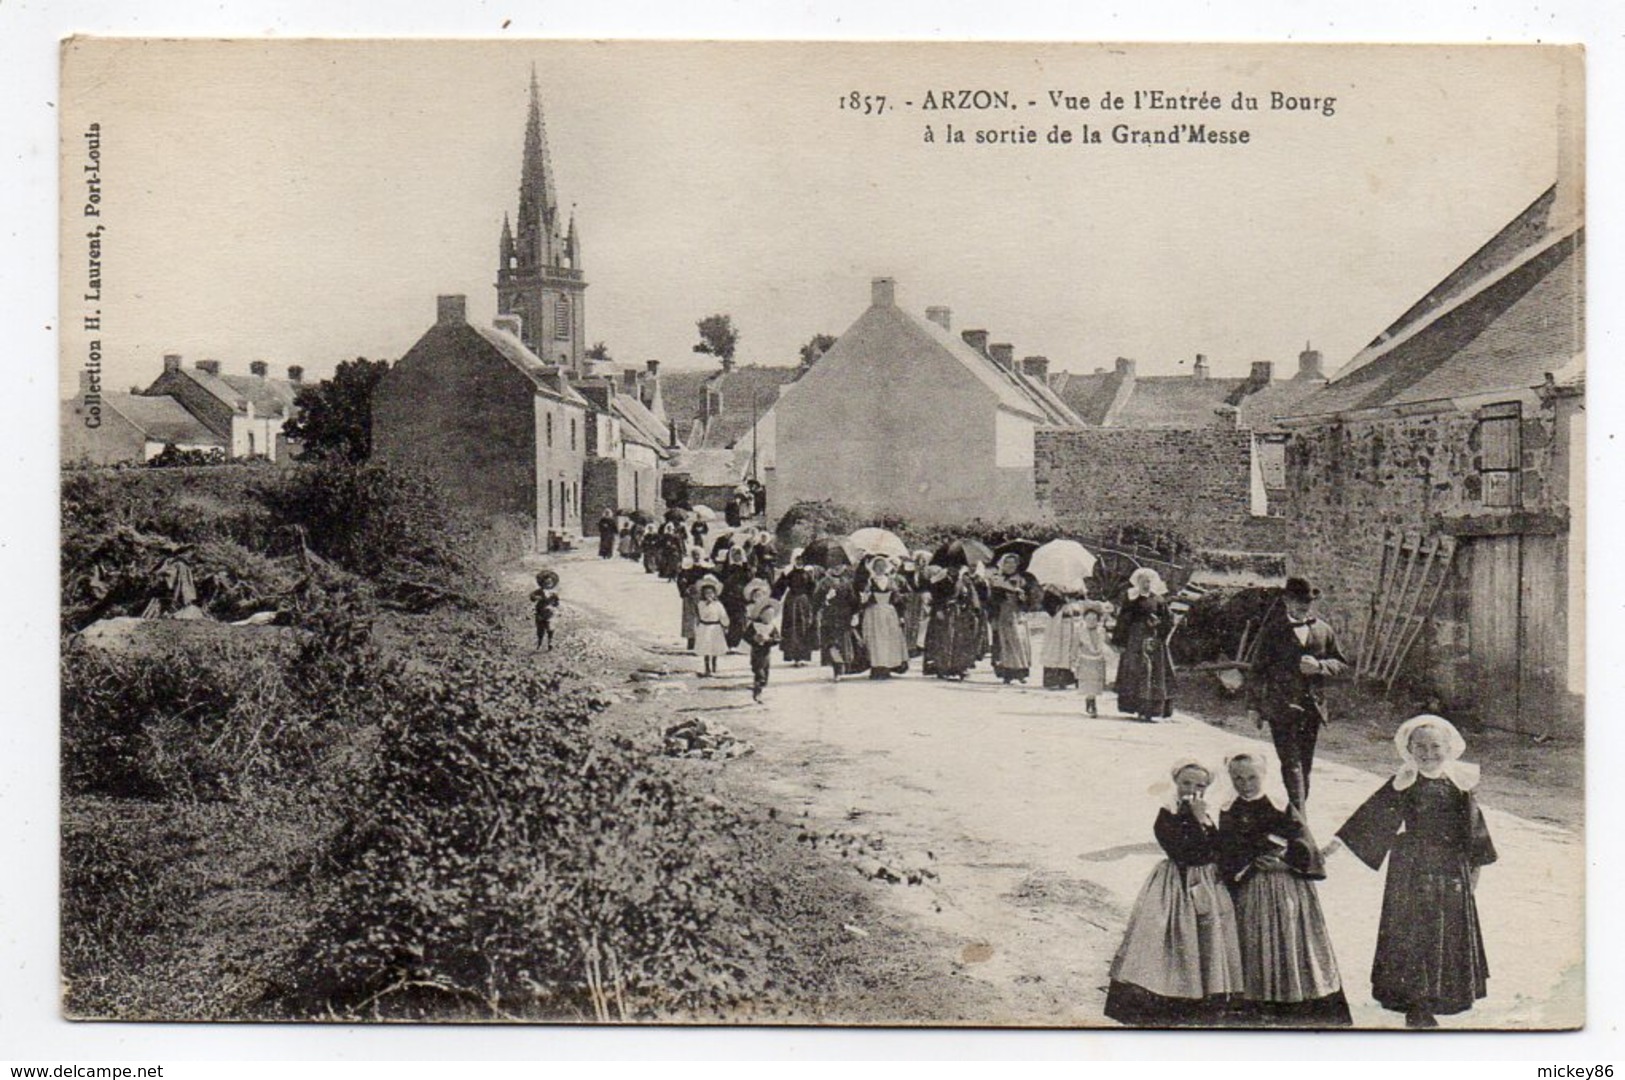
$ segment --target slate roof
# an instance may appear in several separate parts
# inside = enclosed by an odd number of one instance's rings
[[[1569,371],[1584,347],[1583,229],[1577,229],[1546,238],[1482,273],[1476,281],[1459,285],[1455,295],[1410,324],[1359,365],[1351,367],[1295,407],[1295,416],[1317,416],[1541,386],[1548,372]]]
[[[1292,414],[1300,403],[1326,385],[1325,378],[1297,378],[1273,381],[1254,392],[1240,398],[1238,405],[1240,412],[1239,425],[1257,432],[1278,430],[1277,418]]]
[[[250,401],[257,416],[288,416],[292,414],[294,403],[299,387],[287,380],[261,376],[223,374],[216,377],[241,399]]]
[[[612,406],[623,422],[623,436],[652,447],[664,455],[669,454],[667,429],[636,396],[619,393],[612,396]]]
[[[1217,411],[1236,397],[1246,380],[1239,378],[1197,378],[1187,375],[1136,377],[1131,395],[1106,419],[1107,426],[1140,429],[1188,429],[1210,427],[1219,423]]]
[[[666,413],[684,444],[693,448],[725,449],[749,432],[752,425],[752,401],[754,395],[758,416],[777,401],[781,386],[788,385],[802,376],[804,370],[797,366],[737,365],[726,375],[718,369],[663,370],[660,375],[662,400]],[[695,425],[702,415],[706,385],[719,383],[722,395],[722,413],[696,431]]]
[[[745,471],[736,460],[736,455],[728,449],[716,448],[712,449],[682,449],[676,452],[668,468],[668,473],[687,475],[690,483],[699,486],[716,487],[737,485],[744,480]]]
[[[585,409],[589,406],[587,400],[553,369],[546,364],[517,337],[503,330],[464,322],[453,329],[470,329],[508,362],[528,377],[542,394]],[[443,328],[443,324],[437,324],[429,333]]]
[[[1085,426],[1102,426],[1110,412],[1123,381],[1121,376],[1114,371],[1083,374],[1061,371],[1052,376],[1052,387]]]
[[[165,444],[226,446],[225,440],[213,432],[171,396],[149,396],[126,393],[103,393],[102,406],[116,412],[127,420],[150,441]]]
[[[861,347],[865,320],[873,311],[888,312],[904,320],[914,329],[927,335],[957,359],[975,377],[994,392],[1001,407],[1030,417],[1042,423],[1060,426],[1077,426],[1081,421],[1062,399],[1045,388],[1041,392],[1038,382],[1003,367],[964,341],[963,337],[944,329],[937,323],[897,306],[883,306],[870,308],[831,348],[830,353],[846,345],[856,331],[860,336],[852,342],[852,347]]]

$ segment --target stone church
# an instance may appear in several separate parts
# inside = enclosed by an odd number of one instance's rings
[[[580,242],[572,212],[566,228],[558,201],[534,68],[531,75],[529,112],[525,134],[517,230],[504,215],[497,284],[499,314],[519,317],[522,342],[544,363],[562,365],[578,377],[584,374],[585,298],[586,283],[580,257]]]

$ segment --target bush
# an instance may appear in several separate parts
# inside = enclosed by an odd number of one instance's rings
[[[747,1000],[755,993],[741,959],[750,953],[733,819],[713,804],[687,794],[627,746],[589,733],[588,718],[604,702],[516,662],[470,654],[409,673],[388,690],[391,703],[373,766],[350,777],[345,802],[358,810],[356,822],[337,837],[327,860],[333,872],[321,888],[319,919],[302,960],[311,985],[295,1009],[310,1014],[409,1018],[431,1016],[628,1019],[682,1012]]]

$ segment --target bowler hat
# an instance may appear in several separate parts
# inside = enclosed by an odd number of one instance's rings
[[[1287,598],[1303,602],[1310,601],[1319,596],[1319,590],[1311,588],[1310,584],[1305,579],[1297,577],[1288,577],[1284,587],[1284,594]]]

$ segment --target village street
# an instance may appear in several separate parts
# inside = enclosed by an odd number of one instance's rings
[[[961,685],[910,675],[882,682],[853,677],[834,684],[825,668],[776,663],[764,704],[751,704],[746,656],[724,657],[719,680],[694,679],[695,661],[680,650],[678,593],[630,561],[574,555],[546,560],[562,572],[564,605],[649,647],[652,667],[682,672],[666,681],[674,721],[697,714],[719,722],[755,745],[755,753],[720,766],[789,819],[806,817],[807,831],[880,834],[888,851],[921,853],[938,876],[921,884],[864,885],[915,924],[953,942],[963,974],[986,984],[1002,1004],[998,1023],[1101,1026],[1108,967],[1139,888],[1161,855],[1150,833],[1160,796],[1152,791],[1175,759],[1188,754],[1218,767],[1223,756],[1248,747],[1270,750],[1267,739],[1182,716],[1155,726],[1115,718],[1107,694],[1100,719],[1088,719],[1076,693],[999,686],[984,667]],[[1584,871],[1582,839],[1572,832],[1513,816],[1484,806],[1500,861],[1484,870],[1478,899],[1490,968],[1489,996],[1467,1015],[1440,1018],[1445,1028],[1536,1028],[1580,1025]],[[1370,1000],[1369,977],[1384,881],[1345,851],[1331,858],[1320,892],[1356,1027],[1401,1028],[1403,1017],[1380,1009]],[[1310,823],[1322,843],[1386,777],[1321,758],[1315,769]],[[808,858],[833,858],[827,847],[807,846]],[[526,584],[517,570],[509,585]]]

